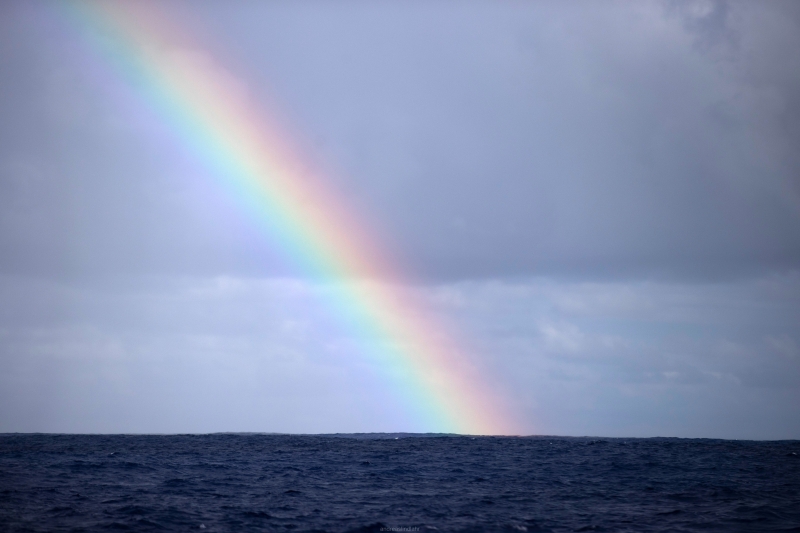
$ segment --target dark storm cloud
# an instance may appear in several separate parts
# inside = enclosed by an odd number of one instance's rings
[[[667,4],[435,4],[319,7],[265,11],[251,3],[252,15],[236,37],[264,54],[250,60],[317,140],[319,152],[339,166],[351,193],[381,215],[392,233],[426,274],[447,278],[535,274],[723,276],[797,267],[800,238],[794,110],[798,75],[798,27],[789,4],[716,3]],[[225,32],[228,25],[223,16],[216,27]]]
[[[800,78],[800,23],[793,3],[674,2],[641,4],[477,3],[368,4],[208,3],[170,4],[173,14],[189,13],[198,33],[223,51],[220,55],[254,98],[277,103],[296,134],[308,141],[304,152],[380,224],[399,257],[408,257],[422,275],[438,279],[534,275],[714,277],[796,268],[800,259]],[[289,273],[241,214],[122,82],[77,44],[76,35],[43,6],[8,3],[4,8],[2,164],[3,220],[0,236],[4,271],[104,271]]]

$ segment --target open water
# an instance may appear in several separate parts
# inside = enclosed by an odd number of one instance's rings
[[[5,531],[319,531],[629,531],[633,532],[700,531],[800,531],[800,441],[764,442],[680,439],[595,439],[544,437],[514,438],[402,435],[298,436],[251,434],[171,435],[0,435],[0,530]]]

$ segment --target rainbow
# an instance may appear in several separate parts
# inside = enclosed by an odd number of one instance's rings
[[[325,304],[348,333],[358,340],[361,352],[391,385],[420,431],[478,434],[510,434],[515,429],[496,396],[476,374],[459,346],[421,305],[397,287],[401,276],[380,251],[375,239],[363,229],[368,226],[355,219],[345,201],[318,180],[296,156],[272,118],[244,94],[236,80],[205,50],[147,1],[76,0],[66,10],[91,48],[135,89],[181,143],[234,195],[288,260],[303,276],[338,287],[327,293]]]

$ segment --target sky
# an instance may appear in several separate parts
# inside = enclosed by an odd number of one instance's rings
[[[463,346],[462,364],[474,369],[515,423],[514,434],[800,439],[800,4],[793,2],[660,1],[646,2],[373,2],[169,0],[157,4],[157,11],[200,43],[186,54],[213,61],[234,91],[270,111],[291,147],[372,235],[406,277],[368,280],[404,294]],[[164,433],[234,431],[314,433],[431,430],[419,423],[369,359],[356,355],[352,338],[322,302],[335,287],[303,275],[144,98],[87,40],[86,32],[55,2],[11,0],[0,3],[0,432]]]

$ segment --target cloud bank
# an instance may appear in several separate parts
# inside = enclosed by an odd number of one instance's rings
[[[378,3],[242,2],[171,2],[162,7],[193,31],[230,70],[231,84],[274,110],[308,163],[351,200],[352,208],[378,233],[416,282],[403,289],[414,293],[470,341],[473,359],[529,432],[562,434],[715,436],[743,438],[800,437],[800,335],[800,154],[800,10],[794,2],[677,1],[636,3],[474,2]],[[317,296],[324,288],[297,277],[273,246],[125,83],[91,55],[77,33],[49,3],[4,2],[0,12],[0,431],[394,431],[415,429],[396,398],[319,307]]]

